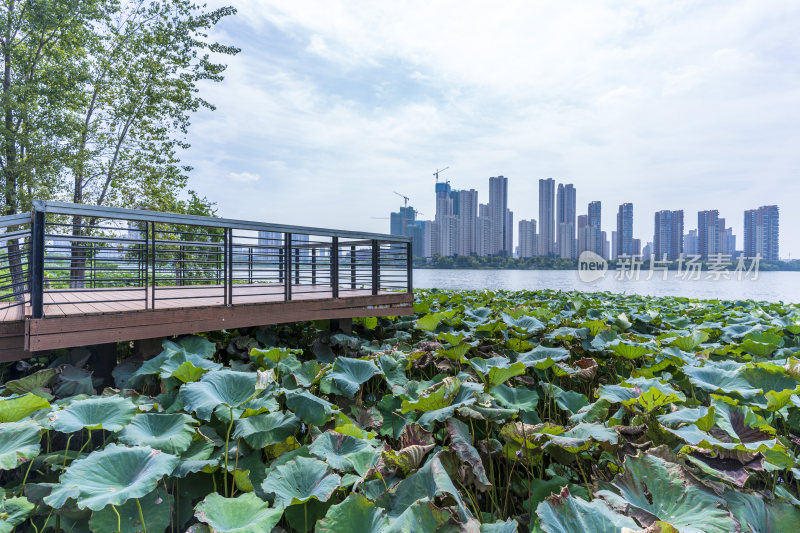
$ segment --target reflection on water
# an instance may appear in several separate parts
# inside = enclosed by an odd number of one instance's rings
[[[650,280],[646,279],[648,273],[643,273],[639,280],[618,280],[614,271],[607,272],[604,278],[590,283],[584,283],[579,278],[577,270],[486,270],[414,269],[414,286],[418,288],[535,290],[539,289],[599,291],[660,296],[682,296],[701,299],[746,299],[800,303],[800,272],[759,272],[757,280],[747,279],[738,280],[712,279],[688,280],[674,279],[672,272],[665,281],[658,272]]]

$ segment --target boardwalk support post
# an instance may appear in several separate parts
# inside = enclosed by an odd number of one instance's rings
[[[408,242],[406,246],[407,278],[407,292],[412,294],[413,290],[413,257],[412,242]]]
[[[339,281],[339,250],[338,237],[332,237],[332,242],[330,260],[330,266],[331,270],[330,274],[330,278],[332,293],[332,297],[335,299],[339,297],[338,283]]]
[[[284,280],[284,297],[285,301],[290,301],[292,298],[292,233],[285,233],[284,242],[284,262],[285,270],[283,278]]]
[[[372,257],[371,261],[372,265],[372,295],[378,295],[380,284],[380,266],[379,262],[380,256],[379,251],[379,241],[374,239],[373,238],[371,245],[372,253]]]
[[[356,274],[357,270],[356,255],[356,246],[351,244],[350,253],[350,257],[351,289],[356,289],[356,281],[357,279]]]
[[[45,213],[40,211],[34,211],[32,217],[32,244],[31,248],[32,254],[32,263],[30,268],[31,302],[31,308],[32,318],[43,318],[44,261]]]

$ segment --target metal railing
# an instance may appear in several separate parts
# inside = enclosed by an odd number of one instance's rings
[[[18,261],[17,270],[6,267],[7,299],[15,298],[24,303],[29,292],[32,318],[44,318],[50,306],[59,307],[59,315],[77,312],[76,305],[86,312],[152,309],[325,298],[413,291],[411,241],[409,237],[274,224],[190,215],[52,202],[34,201],[32,213],[0,218],[0,228],[6,228],[5,243],[17,242],[16,248],[6,244],[5,262]],[[27,229],[17,229],[24,220]]]
[[[13,215],[0,217],[0,242],[2,246],[0,253],[0,300],[2,300],[4,309],[21,306],[28,302],[29,283],[30,231],[31,218],[29,213]]]

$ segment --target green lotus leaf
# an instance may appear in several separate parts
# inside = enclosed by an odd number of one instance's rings
[[[481,308],[469,309],[464,309],[464,322],[472,326],[483,324],[487,322],[492,313],[492,309],[485,307],[479,307]]]
[[[618,438],[617,433],[612,429],[596,423],[580,423],[574,427],[560,434],[550,436],[549,441],[545,446],[545,450],[552,445],[560,447],[571,453],[575,453],[580,450],[575,448],[589,449],[586,443],[597,442],[604,442],[610,444],[617,444]]]
[[[203,337],[192,335],[185,336],[176,341],[177,345],[184,349],[187,353],[191,353],[201,355],[206,358],[212,358],[215,354],[217,349],[216,344]]]
[[[492,523],[482,523],[480,526],[480,533],[517,533],[519,525],[517,521],[510,518],[506,521],[499,521]]]
[[[260,449],[266,446],[283,442],[300,428],[300,420],[293,413],[278,411],[273,413],[256,415],[236,420],[233,439],[243,438],[253,448]]]
[[[137,408],[130,399],[116,396],[108,397],[95,397],[74,401],[62,410],[50,413],[49,418],[54,429],[63,433],[70,433],[84,429],[101,429],[109,431],[119,431],[131,421],[137,412]]]
[[[219,464],[219,456],[213,458],[216,447],[213,442],[211,442],[202,437],[196,437],[191,443],[189,447],[180,455],[179,462],[172,474],[172,476],[179,478],[185,477],[189,474],[206,470]]]
[[[0,423],[0,470],[11,470],[39,455],[42,429],[38,424],[30,420],[18,422]]]
[[[380,371],[373,361],[344,357],[338,357],[335,361],[330,372],[326,375],[326,379],[332,379],[336,386],[342,394],[352,399],[358,391],[361,385],[374,376],[380,374]]]
[[[325,460],[333,469],[342,471],[351,469],[352,465],[349,459],[356,454],[365,450],[374,450],[373,446],[369,441],[332,431],[327,431],[315,439],[313,443],[309,446],[309,452],[320,459]]]
[[[191,416],[180,413],[141,413],[136,415],[130,423],[122,429],[118,436],[120,442],[130,445],[145,445],[173,455],[179,455],[188,449],[192,442],[195,421]]]
[[[449,512],[445,509],[437,507],[431,499],[426,497],[415,501],[400,514],[394,518],[390,520],[389,526],[383,531],[386,533],[406,533],[420,531],[437,531],[443,525],[450,521],[451,517]]]
[[[598,498],[589,502],[571,495],[567,487],[563,487],[558,495],[554,494],[543,501],[536,507],[536,513],[540,520],[540,528],[547,533],[575,533],[598,532],[618,532],[625,528],[633,530],[639,530],[638,524],[632,519],[611,509],[608,504]]]
[[[274,347],[265,349],[253,348],[251,349],[250,354],[251,359],[259,365],[268,368],[276,368],[280,362],[293,356],[299,352],[297,350],[286,348]]]
[[[434,422],[443,422],[454,415],[456,411],[472,405],[477,401],[478,394],[483,392],[483,387],[479,384],[471,382],[463,382],[459,388],[457,393],[449,406],[424,412],[416,422],[421,426],[428,428]]]
[[[388,525],[388,520],[384,511],[362,495],[353,493],[348,496],[344,501],[330,508],[323,519],[318,521],[315,530],[318,533],[382,533]]]
[[[459,520],[465,522],[472,517],[471,513],[467,510],[461,497],[449,476],[437,454],[430,459],[426,464],[415,473],[401,481],[382,495],[377,503],[382,507],[386,508],[390,519],[395,519],[401,515],[416,502],[424,497],[433,502],[437,497],[451,497],[456,503]]]
[[[683,367],[683,372],[688,376],[691,383],[709,392],[723,393],[727,394],[736,393],[747,401],[763,391],[755,387],[743,376],[744,366],[733,361],[725,363],[708,363],[702,367]]]
[[[669,391],[665,391],[659,387],[651,387],[637,397],[632,399],[623,401],[622,404],[627,407],[636,406],[640,408],[646,413],[650,413],[659,408],[672,403],[684,402],[686,399],[682,392],[677,391],[673,392]]]
[[[667,426],[675,428],[683,424],[694,424],[703,431],[709,431],[714,424],[715,412],[713,407],[709,408],[701,406],[696,408],[690,408],[682,407],[672,412],[658,416],[657,418],[660,423]]]
[[[471,468],[471,473],[475,478],[477,487],[481,490],[485,490],[492,486],[486,475],[486,471],[483,464],[480,456],[477,450],[472,444],[472,435],[468,426],[463,422],[454,418],[449,418],[446,424],[447,433],[450,438],[450,447],[455,450],[458,457]]]
[[[43,398],[31,393],[0,399],[0,423],[11,422],[16,422],[41,409],[49,409],[51,406],[49,402]]]
[[[306,502],[313,498],[323,502],[327,501],[341,483],[341,477],[329,471],[327,464],[315,458],[297,457],[288,462],[272,469],[263,483],[261,489],[268,494],[274,494],[277,502],[279,502],[284,506],[294,505]]]
[[[708,333],[701,330],[693,331],[690,335],[676,337],[669,343],[673,346],[676,346],[681,350],[689,352],[693,351],[704,342],[708,341],[709,337]]]
[[[54,381],[58,373],[58,369],[54,368],[46,368],[16,380],[8,381],[5,384],[4,397],[11,394],[22,395],[31,392],[43,397],[52,399],[44,389]]]
[[[290,409],[303,421],[314,426],[321,426],[330,420],[333,405],[325,400],[314,395],[306,390],[300,391],[286,391],[286,405]]]
[[[501,317],[506,324],[515,330],[521,331],[529,336],[537,334],[541,332],[545,329],[546,325],[535,317],[529,316],[524,316],[517,318],[515,318],[506,313],[501,313]]]
[[[141,533],[145,531],[145,526],[147,531],[163,531],[168,529],[171,523],[170,510],[172,498],[165,490],[163,486],[159,485],[156,490],[139,499],[139,505],[132,499],[116,508],[116,514],[109,504],[101,510],[93,512],[89,522],[90,529],[94,532],[103,533],[117,530],[117,512],[120,516],[119,523],[121,527],[121,533]],[[142,509],[145,523],[143,528],[139,511],[140,505]]]
[[[165,379],[173,377],[184,383],[196,381],[204,374],[209,371],[222,369],[222,365],[209,360],[200,355],[192,353],[188,353],[182,350],[176,353],[166,360],[160,367],[160,378]]]
[[[436,384],[426,391],[415,401],[403,400],[401,411],[404,414],[410,411],[416,410],[424,412],[438,410],[450,406],[453,402],[462,384],[458,378],[450,376]]]
[[[238,372],[230,370],[216,370],[204,374],[200,381],[188,383],[181,386],[180,391],[181,397],[187,411],[195,412],[201,420],[210,420],[212,413],[219,407],[238,407],[245,403],[256,395],[256,387],[257,375],[253,372]]]
[[[615,354],[628,360],[638,359],[655,352],[654,347],[646,344],[634,343],[619,341],[608,346],[607,349],[615,353]]]
[[[251,493],[246,493],[234,498],[226,498],[216,493],[212,493],[205,497],[195,508],[195,517],[202,522],[208,524],[213,533],[259,533],[271,531],[281,519],[284,510],[280,507],[270,508],[267,503]]]
[[[4,498],[0,499],[0,533],[11,533],[15,527],[23,524],[33,511],[36,506],[24,497],[14,497],[12,498]]]
[[[471,359],[469,363],[478,373],[483,380],[486,386],[490,388],[503,383],[513,377],[526,373],[526,367],[524,363],[518,362],[511,364],[507,358],[503,357],[496,357],[486,360],[478,358]]]
[[[155,490],[157,483],[165,476],[171,474],[178,462],[178,457],[155,450],[147,446],[126,447],[114,444],[110,444],[101,450],[93,452],[87,457],[75,460],[60,477],[59,484],[54,487],[50,495],[44,498],[45,503],[55,508],[61,508],[68,499],[75,499],[78,507],[82,509],[89,508],[97,512],[107,505],[119,506],[132,498],[140,498]]]
[[[776,501],[770,504],[758,495],[744,492],[728,491],[723,496],[731,513],[738,523],[742,533],[775,533],[796,530],[800,520],[800,509],[787,502]]]
[[[321,366],[316,360],[311,360],[303,363],[300,369],[293,372],[290,375],[298,386],[308,388],[319,382],[319,381],[329,369],[329,365]]]
[[[441,349],[437,351],[437,356],[442,356],[452,361],[461,363],[466,362],[465,355],[469,352],[472,347],[469,343],[461,343],[446,349]]]
[[[95,393],[95,383],[92,377],[92,372],[72,365],[66,365],[60,368],[60,369],[54,389],[54,393],[57,397],[62,398],[82,394],[91,395]]]
[[[652,455],[642,455],[637,457],[627,456],[624,463],[625,472],[617,477],[613,483],[613,491],[602,490],[597,493],[617,509],[627,509],[626,513],[632,513],[631,508],[650,515],[684,532],[695,533],[728,533],[735,530],[734,523],[725,507],[724,500],[692,482],[690,474],[681,466]]]
[[[546,369],[552,366],[557,362],[569,359],[570,355],[569,351],[561,347],[547,347],[540,345],[529,351],[518,354],[516,360],[517,362],[521,362],[527,367],[533,367],[539,369]]]
[[[597,401],[579,408],[569,419],[571,423],[587,423],[598,422],[606,420],[609,411],[610,403],[607,399],[598,399]]]
[[[431,313],[418,319],[415,325],[416,329],[427,331],[434,331],[438,327],[442,320],[449,317],[446,313]]]
[[[530,412],[536,411],[540,394],[535,390],[520,387],[516,388],[504,384],[500,384],[491,388],[489,393],[501,406],[511,409]]]

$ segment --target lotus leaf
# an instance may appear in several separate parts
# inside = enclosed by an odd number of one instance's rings
[[[370,360],[364,360],[345,357],[339,357],[335,361],[331,370],[326,376],[326,379],[331,379],[342,394],[350,398],[354,397],[361,385],[380,372],[375,363]]]
[[[362,495],[353,493],[348,496],[342,503],[331,506],[324,518],[317,523],[316,532],[321,533],[381,533],[388,525],[388,520],[383,510],[379,508]]]
[[[367,450],[371,451],[375,449],[372,444],[365,440],[333,431],[327,431],[321,435],[309,446],[309,450],[314,456],[327,462],[333,469],[342,471],[351,469],[353,465],[349,460],[357,453]]]
[[[97,397],[74,401],[62,410],[50,412],[49,418],[55,430],[65,433],[70,433],[84,429],[101,429],[109,431],[119,431],[133,419],[137,409],[130,399],[116,396]]]
[[[49,409],[51,406],[49,402],[43,398],[31,393],[21,395],[17,395],[6,398],[0,399],[0,423],[9,422],[16,422],[41,409]]]
[[[262,491],[275,495],[276,500],[284,506],[294,505],[306,502],[313,498],[323,502],[327,501],[340,484],[341,480],[340,476],[329,471],[326,463],[314,458],[298,457],[285,464],[275,467],[269,474],[262,485]]]
[[[180,413],[165,414],[159,413],[141,413],[136,415],[130,423],[122,429],[118,437],[120,442],[130,445],[145,445],[173,455],[179,455],[188,449],[192,442],[195,421],[191,416]]]
[[[258,449],[270,445],[282,442],[295,433],[300,426],[300,420],[292,413],[278,411],[273,413],[256,415],[241,419],[236,421],[233,437],[237,439],[242,438],[251,446]]]
[[[42,428],[36,423],[30,420],[20,422],[0,423],[0,470],[9,470],[29,461],[39,454]]]
[[[246,493],[234,498],[227,498],[213,492],[197,505],[195,515],[201,522],[208,524],[214,533],[260,533],[270,531],[277,525],[283,514],[282,507],[270,508],[267,503],[251,493]]]
[[[231,408],[241,406],[256,395],[255,387],[257,378],[256,373],[244,372],[238,372],[230,370],[218,370],[205,373],[199,382],[187,383],[181,386],[181,396],[187,409],[196,413],[201,420],[210,420],[211,414],[220,406]]]
[[[589,502],[571,495],[568,488],[564,487],[558,495],[553,495],[538,505],[536,512],[541,521],[539,526],[547,533],[574,533],[619,531],[623,528],[634,530],[640,529],[632,519],[611,509],[604,501],[597,499]]]
[[[101,450],[93,452],[85,458],[75,460],[60,477],[59,483],[43,501],[54,508],[61,508],[68,499],[75,499],[79,509],[89,508],[97,512],[107,505],[119,506],[132,498],[140,498],[153,491],[160,480],[165,476],[171,474],[178,462],[178,457],[161,452],[147,446],[128,447],[112,444]]]

